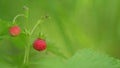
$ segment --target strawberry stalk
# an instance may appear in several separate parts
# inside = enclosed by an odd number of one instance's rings
[[[38,20],[36,24],[34,26],[30,32],[29,30],[27,34],[26,32],[27,36],[26,34],[27,38],[27,42],[26,40],[27,47],[26,45],[25,49],[24,62],[23,61],[24,65],[24,66],[28,66],[29,62],[29,58],[30,46],[31,46],[30,42],[32,35],[37,27],[38,27],[39,24],[41,24],[42,20],[41,18],[40,20]],[[27,9],[26,14],[27,19],[26,17],[26,19],[28,23],[28,18],[29,14],[28,16],[29,12]]]

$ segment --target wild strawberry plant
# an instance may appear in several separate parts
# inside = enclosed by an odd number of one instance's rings
[[[0,64],[1,68],[120,68],[120,60],[116,59],[105,54],[102,54],[96,51],[95,51],[88,49],[84,49],[79,51],[72,57],[71,58],[67,57],[60,52],[58,47],[54,46],[54,44],[49,41],[47,37],[44,36],[46,35],[42,33],[44,32],[37,31],[37,33],[38,34],[34,35],[36,29],[39,28],[42,23],[45,23],[44,20],[49,17],[47,16],[42,16],[32,27],[32,29],[28,29],[27,27],[19,25],[19,22],[16,22],[19,17],[24,17],[26,21],[25,23],[29,23],[28,19],[29,17],[29,8],[25,7],[24,6],[25,12],[25,14],[19,14],[16,16],[15,17],[11,23],[0,20],[0,26],[1,28],[4,24],[4,29],[0,29],[0,41],[2,41],[3,42],[0,47],[0,52],[4,52],[0,54],[2,54],[0,57]],[[7,43],[9,44],[4,45],[2,44]],[[29,26],[28,24],[27,26]],[[21,46],[18,46],[19,45]]]

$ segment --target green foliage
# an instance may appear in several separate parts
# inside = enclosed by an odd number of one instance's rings
[[[101,53],[88,49],[85,49],[78,51],[73,57],[69,59],[68,64],[69,68],[120,68],[120,60],[118,60],[105,54]]]
[[[67,60],[62,60],[64,59],[57,57],[56,59],[55,57],[53,58],[47,57],[43,59],[43,58],[39,61],[40,62],[35,64],[41,65],[39,66],[37,67],[39,68],[40,66],[42,67],[40,68],[120,68],[120,60],[114,58],[107,55],[93,50],[87,49],[83,49],[79,51],[75,54],[75,55]]]
[[[0,67],[3,68],[120,68],[120,60],[113,58],[111,58],[114,57],[120,58],[120,53],[119,55],[120,47],[120,18],[120,4],[120,0],[0,0],[0,18],[4,20],[0,20]],[[11,37],[9,34],[9,30],[11,20],[12,21],[13,17],[20,13],[24,13],[23,12],[22,6],[27,5],[30,9],[29,21],[27,23],[25,19],[21,18],[16,21],[23,31],[18,37]],[[25,48],[27,44],[25,43],[28,41],[27,34],[24,34],[24,28],[27,28],[29,32],[30,31],[36,23],[36,22],[42,15],[46,15],[47,13],[50,17],[49,21],[46,21],[35,30],[32,37],[29,41],[30,47],[29,62],[28,66],[24,66],[23,63]],[[43,52],[39,52],[34,50],[32,46],[33,42],[36,37],[40,37],[39,36],[40,31],[47,35],[46,37],[42,36],[43,38],[47,38],[47,50]],[[108,54],[110,54],[112,57],[105,54],[95,51],[87,49],[81,50],[77,52],[77,50],[81,49],[83,48],[93,48],[93,49],[105,52]],[[77,53],[74,55],[72,54]],[[53,43],[51,42],[54,41]]]

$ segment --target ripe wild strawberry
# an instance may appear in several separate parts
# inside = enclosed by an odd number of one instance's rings
[[[9,30],[10,35],[14,36],[18,36],[20,34],[20,30],[21,31],[19,26],[12,26]]]
[[[42,51],[46,49],[46,41],[42,39],[39,38],[35,40],[33,44],[34,49],[40,51]]]

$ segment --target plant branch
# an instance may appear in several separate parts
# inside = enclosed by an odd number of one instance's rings
[[[38,21],[34,26],[33,29],[32,29],[30,34],[32,35],[35,30],[37,27],[42,21],[41,19],[39,20]]]
[[[23,17],[27,18],[26,17],[24,14],[18,14],[20,15],[16,15],[13,20],[13,24],[15,24],[17,18],[22,16]]]

